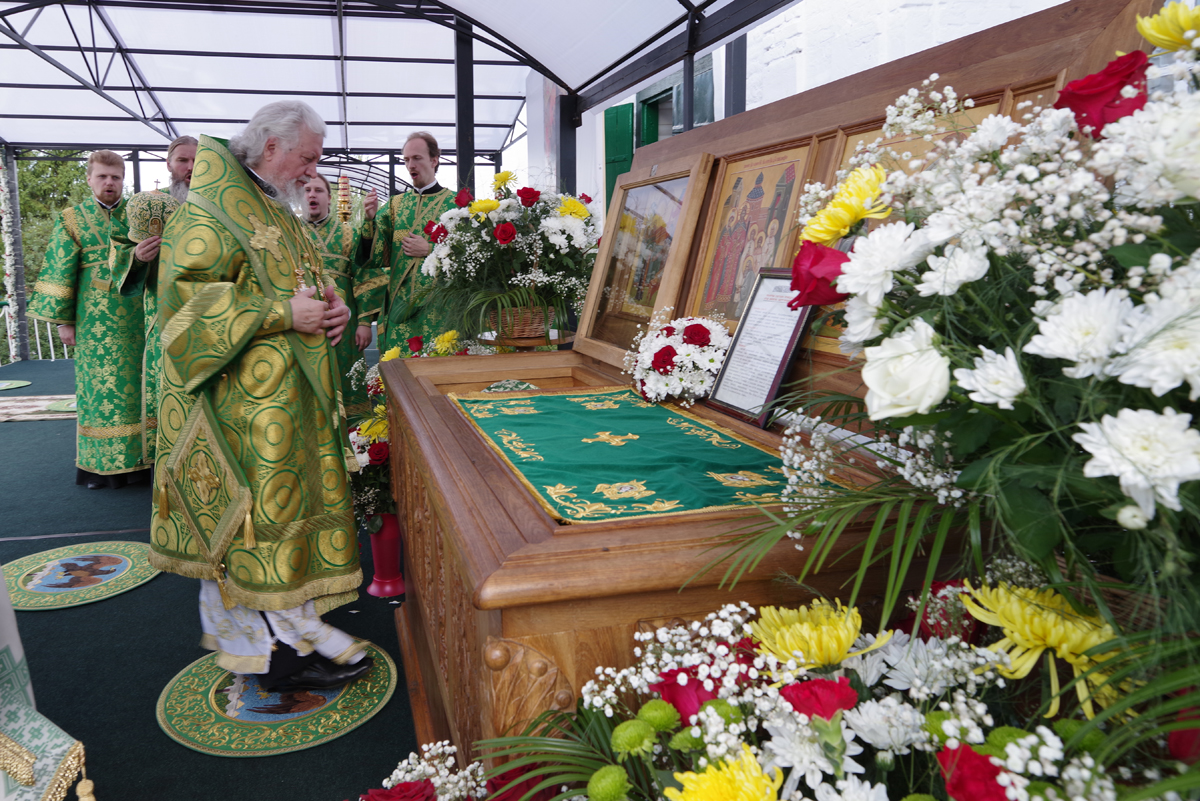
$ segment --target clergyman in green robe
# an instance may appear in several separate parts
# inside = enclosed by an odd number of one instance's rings
[[[259,686],[273,693],[336,687],[364,675],[372,665],[362,642],[320,620],[321,613],[356,599],[362,576],[344,449],[346,435],[337,407],[333,349],[343,332],[350,312],[325,274],[314,240],[297,213],[321,155],[325,124],[311,106],[295,100],[265,105],[229,143],[200,136],[188,199],[166,222],[159,259],[159,307],[163,354],[160,384],[159,445],[151,526],[152,566],[200,580],[201,644],[217,652],[217,664],[238,674],[256,674]]]
[[[350,337],[349,332],[356,332],[358,319],[354,289],[363,263],[369,255],[372,242],[371,235],[364,236],[364,227],[370,235],[374,226],[360,226],[356,228],[349,222],[342,222],[337,212],[331,213],[331,185],[324,175],[319,174],[305,186],[306,220],[317,240],[319,250],[324,258],[324,273],[332,278],[339,293],[346,302],[351,312],[346,334],[335,348],[338,373],[341,377],[342,400],[347,419],[352,420],[368,414],[370,407],[365,386],[354,387],[348,373],[360,357],[360,353],[370,344],[370,330],[368,325],[365,338],[356,334]],[[363,199],[364,223],[370,223],[374,218],[379,204],[373,189]]]
[[[407,350],[407,340],[420,335],[427,342],[447,330],[448,321],[443,310],[426,303],[424,295],[434,280],[421,272],[421,265],[433,248],[424,230],[429,221],[437,222],[442,213],[454,207],[454,193],[438,184],[436,176],[440,151],[434,136],[425,132],[414,132],[405,142],[402,153],[414,190],[393,196],[376,217],[376,228],[371,255],[364,269],[362,282],[356,286],[359,314],[359,330],[370,327],[372,320],[377,322],[380,349],[383,353],[397,345]]]
[[[65,345],[74,347],[77,406],[77,432],[76,483],[95,489],[120,486],[148,478],[150,463],[143,459],[141,380],[144,339],[144,310],[142,296],[124,297],[114,288],[109,266],[110,226],[114,220],[123,225],[125,202],[122,196],[124,161],[114,151],[100,150],[89,155],[86,176],[93,195],[79,205],[65,209],[55,223],[46,252],[46,263],[38,277],[28,309],[29,317],[58,324],[58,334]]]
[[[145,344],[142,367],[143,462],[153,462],[156,451],[158,395],[158,375],[161,357],[161,344],[158,330],[157,275],[161,235],[151,235],[136,240],[130,238],[131,221],[127,218],[114,218],[110,234],[112,245],[110,255],[113,286],[122,295],[143,297],[145,312]],[[168,147],[166,163],[171,180],[169,188],[152,190],[148,195],[168,195],[181,204],[186,200],[197,144],[195,137],[185,135],[173,140]],[[127,205],[126,210],[150,204],[139,204],[136,195]]]

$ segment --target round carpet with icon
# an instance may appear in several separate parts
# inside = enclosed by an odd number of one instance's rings
[[[29,386],[32,383],[28,381],[12,380],[4,380],[0,382],[0,391],[1,391]]]
[[[229,757],[265,757],[314,747],[346,734],[371,718],[387,704],[397,684],[397,669],[388,654],[370,642],[365,652],[375,660],[368,674],[343,687],[329,690],[307,690],[273,693],[262,689],[254,675],[237,675],[217,666],[215,653],[204,656],[176,675],[162,692],[157,705],[157,719],[164,733],[183,746],[206,754]]]
[[[74,544],[26,556],[3,565],[4,578],[15,610],[34,611],[64,608],[100,601],[127,591],[147,582],[160,573],[148,563],[150,547],[147,543],[112,541]]]

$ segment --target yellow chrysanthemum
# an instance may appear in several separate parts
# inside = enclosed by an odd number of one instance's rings
[[[848,233],[855,224],[866,218],[885,218],[891,214],[891,208],[880,202],[881,185],[886,178],[886,171],[881,167],[858,167],[841,183],[829,204],[810,220],[801,233],[801,239],[824,245],[831,246]]]
[[[457,352],[458,334],[456,330],[450,330],[436,337],[434,344],[434,350],[437,355],[448,355]]]
[[[400,357],[400,349],[398,345],[386,351],[381,356],[379,361],[383,362],[389,361]]]
[[[489,198],[484,198],[472,202],[469,206],[468,209],[471,214],[479,215],[481,218],[491,212],[499,208],[499,201]]]
[[[860,652],[849,653],[861,630],[861,616],[856,608],[844,608],[839,601],[836,606],[820,598],[807,607],[788,609],[765,607],[759,609],[759,619],[750,623],[754,638],[759,642],[758,653],[773,655],[783,663],[793,658],[801,666],[807,668],[840,664],[847,657],[867,652],[883,646],[891,638],[891,631],[886,631],[878,635],[874,644]]]
[[[1045,651],[1070,663],[1076,678],[1103,663],[1085,655],[1086,651],[1114,639],[1112,627],[1097,616],[1080,615],[1063,596],[1051,589],[1034,590],[1002,583],[996,588],[985,586],[975,588],[965,581],[966,593],[961,596],[964,604],[972,616],[984,623],[1000,628],[1005,636],[989,648],[1009,655],[1010,667],[997,670],[1007,678],[1025,678]],[[1092,700],[1106,706],[1116,699],[1116,689],[1105,683],[1105,675],[1095,673],[1075,685],[1085,713],[1090,718],[1094,715]],[[1047,718],[1058,714],[1057,666],[1049,670],[1053,698]]]
[[[783,774],[779,768],[775,768],[772,776],[766,775],[748,745],[742,744],[742,756],[737,759],[728,759],[719,765],[711,765],[701,773],[687,772],[674,774],[674,778],[682,785],[682,790],[671,787],[664,788],[664,795],[672,801],[776,801],[778,792],[783,782]]]
[[[572,216],[582,220],[586,219],[591,216],[585,204],[575,198],[565,197],[557,210],[558,216]]]
[[[1156,46],[1167,51],[1174,51],[1182,49],[1191,49],[1195,43],[1195,33],[1200,30],[1200,7],[1193,8],[1182,2],[1173,2],[1163,8],[1158,14],[1148,17],[1137,16],[1137,30],[1147,40]],[[1191,40],[1184,35],[1188,32],[1194,32]]]
[[[515,183],[517,176],[511,171],[504,170],[495,175],[493,183],[493,191],[498,192],[510,185]]]
[[[359,435],[373,444],[379,442],[388,440],[389,429],[386,406],[378,403],[373,409],[371,418],[365,421],[359,425]]]

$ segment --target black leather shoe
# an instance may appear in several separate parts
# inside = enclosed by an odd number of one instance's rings
[[[93,479],[89,479],[86,483],[87,489],[92,490],[105,488],[106,484],[103,480],[97,478]]]
[[[319,662],[311,664],[288,676],[280,679],[278,683],[264,688],[270,692],[290,692],[299,690],[328,689],[340,687],[365,675],[371,669],[373,662],[372,657],[365,657],[355,664],[339,665],[333,663]]]

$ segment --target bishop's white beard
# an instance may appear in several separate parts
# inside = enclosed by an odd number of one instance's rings
[[[170,187],[169,192],[174,199],[181,203],[186,201],[189,190],[189,185],[187,181],[183,180],[172,180]]]
[[[304,186],[291,183],[284,187],[280,187],[272,184],[277,193],[276,199],[288,206],[302,219],[307,219],[308,206]]]

